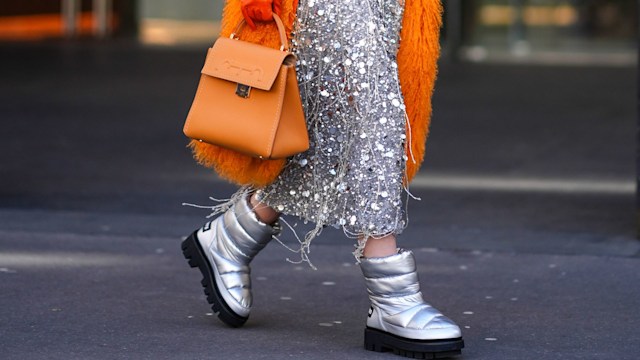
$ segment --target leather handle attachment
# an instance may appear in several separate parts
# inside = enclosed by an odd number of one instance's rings
[[[278,15],[274,11],[273,18],[277,26],[280,38],[281,45],[280,50],[289,52],[289,47],[283,22]],[[237,36],[242,29],[246,23],[246,21],[244,18],[237,26],[235,30],[230,34],[230,38],[235,39],[239,39],[239,36]]]

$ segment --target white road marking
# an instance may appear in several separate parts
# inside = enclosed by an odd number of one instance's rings
[[[635,194],[636,186],[633,179],[628,180],[600,179],[560,178],[494,176],[434,173],[418,174],[410,184],[410,188],[425,189],[468,190],[476,190],[510,192],[570,193],[582,193],[620,195],[630,195]]]

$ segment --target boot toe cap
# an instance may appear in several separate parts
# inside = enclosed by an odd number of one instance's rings
[[[447,324],[431,323],[423,328],[400,327],[391,325],[387,325],[385,331],[404,338],[416,340],[444,340],[461,338],[462,334],[460,328],[454,324]]]
[[[461,331],[458,325],[448,318],[444,316],[442,316],[435,319],[428,323],[424,330],[428,331],[434,339],[445,339],[460,338],[462,335]]]

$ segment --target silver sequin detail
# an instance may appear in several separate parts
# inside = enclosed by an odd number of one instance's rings
[[[293,49],[298,58],[297,69],[298,79],[310,136],[310,150],[292,158],[276,182],[264,189],[260,194],[263,201],[286,214],[294,215],[316,223],[318,229],[325,225],[340,227],[350,236],[381,236],[402,231],[406,224],[402,200],[405,169],[406,113],[399,84],[396,61],[404,5],[396,0],[300,0],[293,44]]]

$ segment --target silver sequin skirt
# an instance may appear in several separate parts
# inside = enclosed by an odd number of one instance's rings
[[[273,184],[257,192],[262,200],[284,214],[294,215],[315,223],[318,229],[326,225],[342,228],[348,236],[378,237],[393,233],[400,233],[406,225],[403,201],[404,189],[406,133],[407,118],[399,83],[396,59],[399,42],[399,35],[404,7],[398,0],[300,0],[293,44],[293,48],[298,58],[297,74],[310,137],[310,149],[290,159],[284,170]]]

